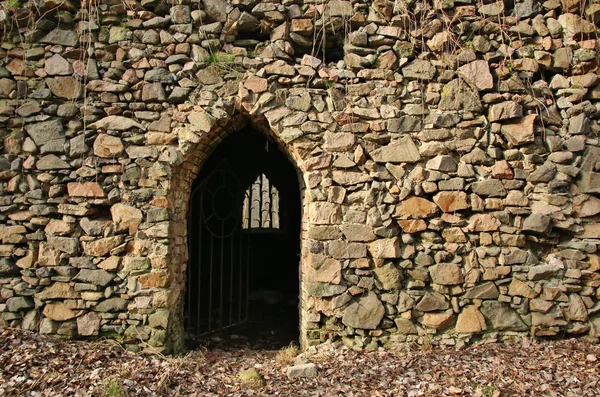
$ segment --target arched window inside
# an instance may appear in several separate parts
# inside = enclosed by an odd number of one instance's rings
[[[245,196],[243,206],[243,229],[280,229],[279,196],[279,192],[275,186],[273,186],[265,175],[261,173],[247,190]]]

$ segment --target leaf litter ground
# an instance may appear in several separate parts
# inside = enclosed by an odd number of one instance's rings
[[[286,368],[291,364],[281,352],[241,345],[231,348],[215,346],[190,352],[181,356],[169,357],[131,353],[112,341],[95,342],[67,341],[9,328],[0,328],[0,396],[280,396],[574,396],[600,396],[600,346],[583,339],[538,342],[526,340],[514,345],[491,343],[474,345],[460,349],[435,347],[428,351],[401,345],[373,352],[360,352],[326,343],[293,359],[297,363],[313,362],[319,369],[315,378],[287,379]],[[260,380],[250,381],[241,379],[239,373],[253,367],[260,376]]]

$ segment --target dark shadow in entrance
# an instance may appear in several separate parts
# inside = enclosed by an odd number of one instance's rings
[[[187,288],[185,312],[185,331],[187,348],[215,344],[223,347],[250,346],[256,348],[277,349],[299,339],[299,268],[301,213],[301,200],[298,174],[290,161],[277,145],[262,133],[249,129],[231,133],[215,150],[204,165],[192,187],[188,225],[189,264],[187,270]]]

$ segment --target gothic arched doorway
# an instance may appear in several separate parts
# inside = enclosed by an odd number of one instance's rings
[[[299,270],[301,211],[301,196],[298,175],[294,166],[278,146],[265,135],[252,129],[248,128],[230,134],[214,151],[204,164],[193,185],[189,204],[188,231],[189,260],[187,270],[187,289],[185,307],[185,327],[188,344],[193,344],[217,333],[227,338],[235,334],[237,339],[276,348],[299,339]]]

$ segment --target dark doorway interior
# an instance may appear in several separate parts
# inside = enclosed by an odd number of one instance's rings
[[[190,258],[187,270],[187,288],[185,314],[186,344],[192,348],[200,344],[218,343],[233,346],[240,344],[277,349],[299,339],[298,309],[301,199],[297,173],[290,161],[267,136],[251,129],[245,129],[231,134],[216,148],[203,167],[192,187],[188,228]]]

